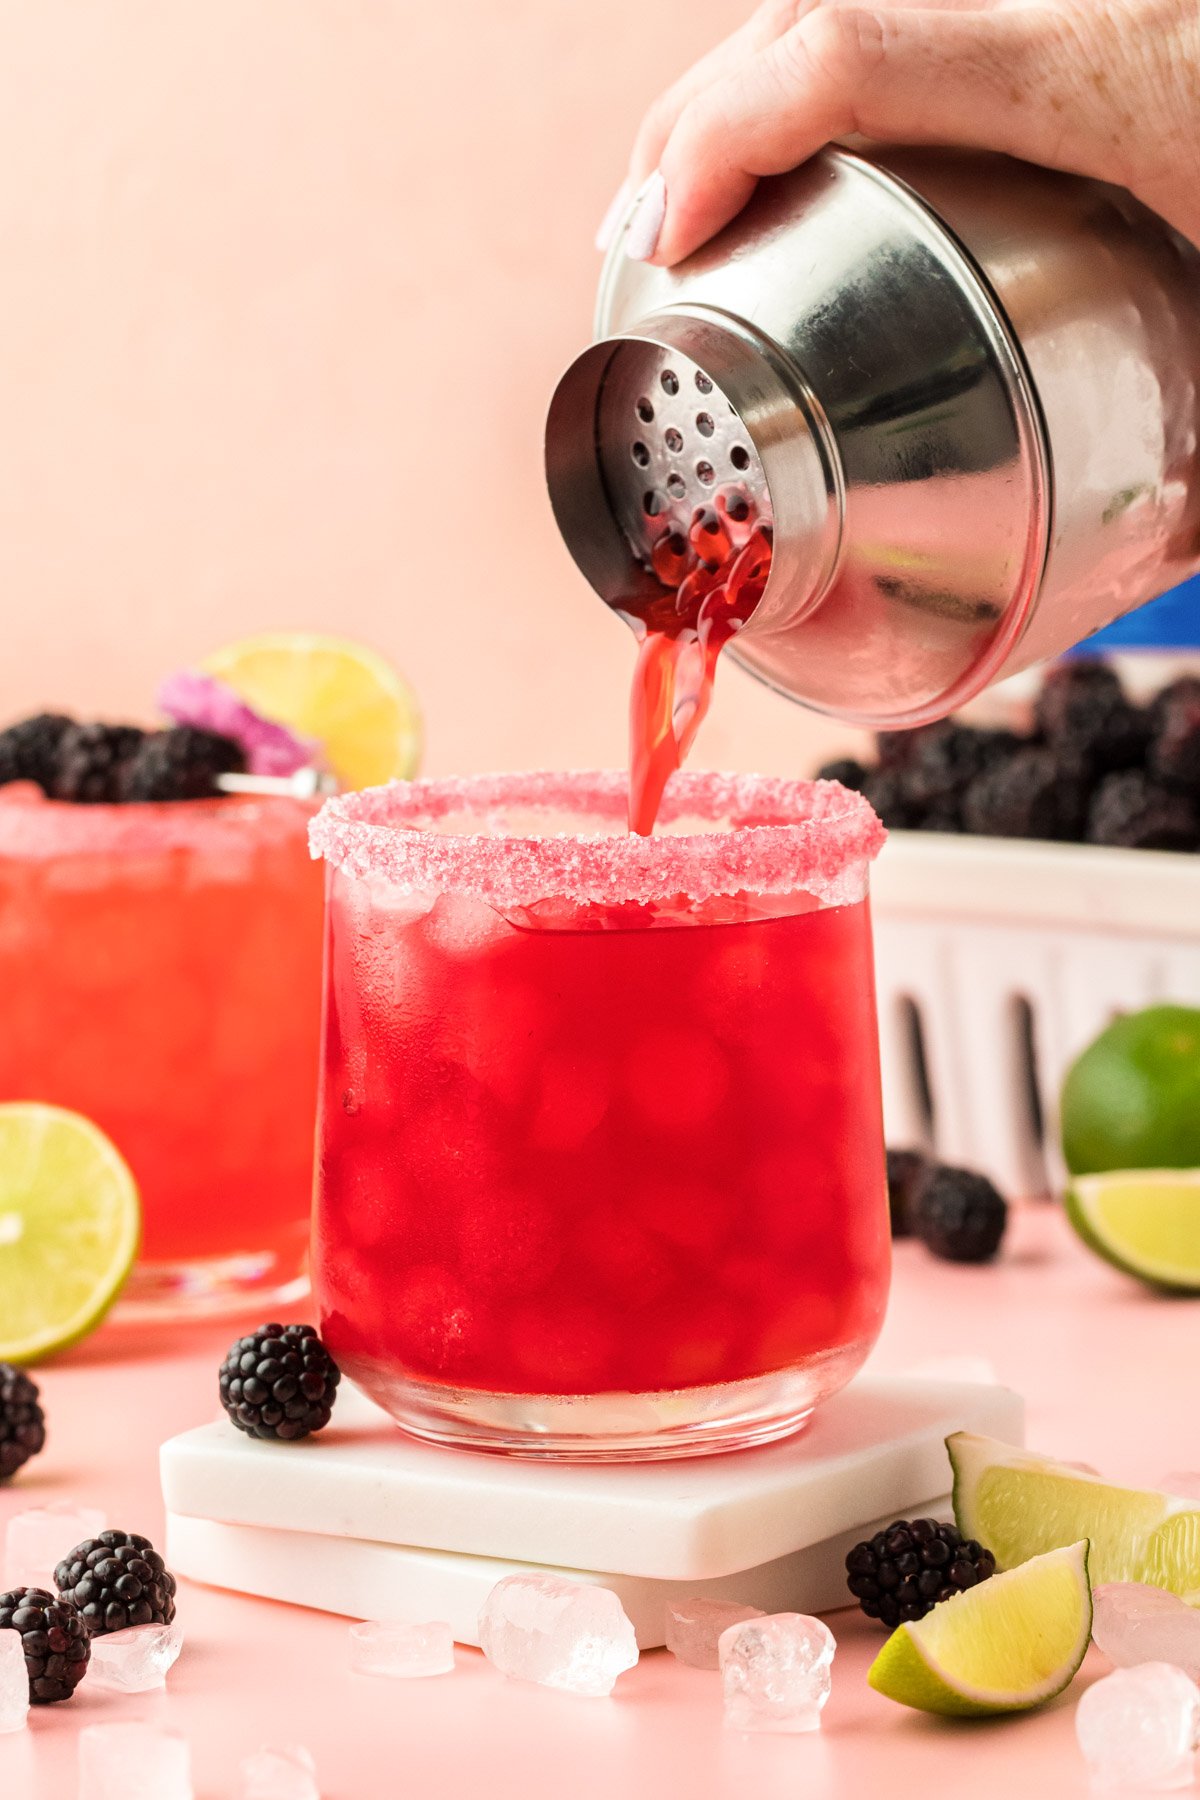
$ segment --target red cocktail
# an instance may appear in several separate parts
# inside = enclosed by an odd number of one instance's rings
[[[672,778],[655,838],[626,835],[627,782],[618,774],[421,782],[330,801],[311,833],[329,865],[325,1043],[313,1270],[325,1335],[339,1362],[407,1428],[440,1441],[527,1453],[591,1458],[681,1454],[760,1442],[793,1430],[861,1365],[882,1323],[888,1285],[889,1245],[866,871],[884,836],[865,801],[834,786],[691,774]]]
[[[80,1111],[107,1131],[132,1167],[144,1202],[141,1257],[127,1297],[168,1316],[286,1292],[302,1275],[306,1248],[316,1094],[322,887],[304,841],[312,806],[281,798],[86,805],[45,800],[34,788],[11,788],[0,796],[0,981],[4,996],[0,1049],[0,1098],[47,1101]]]

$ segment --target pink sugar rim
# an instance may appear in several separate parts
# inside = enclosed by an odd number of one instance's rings
[[[210,800],[108,804],[84,804],[52,800],[34,792],[28,798],[0,800],[0,859],[42,862],[73,856],[155,856],[181,851],[220,858],[221,854],[244,854],[245,849],[283,837],[295,838],[312,812],[312,803],[288,797],[231,796]]]
[[[583,813],[618,822],[625,820],[629,779],[623,771],[602,772],[499,774],[398,783],[329,798],[309,828],[310,852],[353,877],[381,876],[401,891],[466,893],[497,907],[529,906],[553,896],[600,904],[661,902],[682,893],[699,900],[713,895],[812,892],[834,903],[865,882],[866,868],[882,849],[887,834],[866,799],[832,782],[687,771],[670,779],[659,815],[664,823],[696,816],[730,821],[730,829],[712,833],[643,838],[635,835],[457,835],[421,829],[464,812],[486,817],[502,809]]]

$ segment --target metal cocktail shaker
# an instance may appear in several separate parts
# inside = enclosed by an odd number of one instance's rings
[[[750,206],[715,240],[672,271],[628,261],[619,233],[600,280],[595,343],[573,363],[554,394],[547,426],[547,473],[558,524],[580,568],[608,603],[631,609],[660,589],[648,566],[652,545],[732,485],[748,494],[774,529],[773,571],[760,603],[728,653],[772,686],[816,709],[871,726],[915,725],[947,714],[997,679],[1056,653],[1200,568],[1200,253],[1123,191],[996,156],[923,150],[831,148],[791,174],[762,182]]]

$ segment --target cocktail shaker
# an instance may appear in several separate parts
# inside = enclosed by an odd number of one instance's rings
[[[761,182],[751,204],[718,237],[673,270],[629,261],[619,231],[600,278],[595,341],[567,370],[552,400],[547,427],[547,474],[557,522],[582,572],[607,602],[627,612],[661,594],[649,557],[664,531],[687,530],[699,509],[730,489],[745,493],[775,533],[770,582],[728,654],[772,686],[822,712],[871,726],[913,726],[948,714],[995,680],[1057,653],[1200,568],[1200,252],[1122,190],[997,156],[914,149],[832,147],[790,174]]]

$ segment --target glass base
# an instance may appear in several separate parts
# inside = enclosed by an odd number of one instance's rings
[[[844,1386],[864,1361],[871,1345],[866,1340],[811,1358],[805,1364],[734,1382],[640,1394],[522,1395],[445,1387],[358,1365],[351,1370],[359,1385],[408,1433],[435,1444],[524,1458],[589,1463],[654,1460],[726,1453],[782,1439],[804,1428],[816,1405]]]
[[[294,1250],[290,1257],[267,1251],[183,1262],[140,1262],[136,1264],[113,1312],[113,1321],[122,1324],[144,1324],[220,1318],[258,1310],[265,1321],[274,1306],[282,1307],[302,1300],[311,1292],[307,1270],[297,1264]]]

